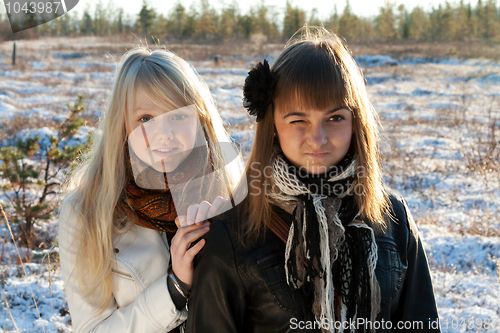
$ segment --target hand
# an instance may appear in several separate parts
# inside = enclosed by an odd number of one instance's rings
[[[203,247],[206,241],[203,238],[190,248],[192,243],[209,231],[210,226],[210,222],[206,221],[202,223],[194,224],[179,228],[172,239],[171,246],[171,255],[172,269],[175,274],[186,286],[188,290],[191,290],[194,268],[193,260],[195,256]],[[176,219],[176,224],[178,223],[178,219]]]
[[[199,204],[194,204],[188,207],[187,211],[187,215],[183,215],[178,217],[178,221],[176,218],[176,223],[178,227],[183,227],[197,223],[201,223],[206,220],[217,215],[221,208],[229,203],[229,198],[225,198],[225,199],[220,196],[218,196],[211,205],[208,201],[203,201]]]
[[[206,242],[203,238],[190,248],[191,244],[208,231],[210,224],[206,219],[215,216],[221,207],[229,202],[228,198],[217,197],[211,206],[210,202],[204,201],[199,204],[195,204],[188,207],[187,216],[178,216],[175,221],[178,229],[171,243],[171,255],[172,269],[175,274],[186,286],[190,291],[191,288],[194,270],[193,260],[195,256],[202,248]]]

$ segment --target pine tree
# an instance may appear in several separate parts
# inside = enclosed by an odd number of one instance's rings
[[[311,13],[310,17],[308,21],[308,25],[313,26],[322,26],[324,25],[322,21],[319,19],[318,14],[318,10],[317,8],[313,8],[311,12]]]
[[[277,15],[273,7],[266,6],[264,0],[261,0],[260,5],[251,10],[250,13],[251,19],[246,22],[252,25],[251,30],[251,35],[255,34],[259,34],[261,36],[258,38],[262,39],[262,34],[266,38],[281,38],[281,32],[280,32],[275,19]]]
[[[397,37],[397,33],[395,25],[395,20],[393,10],[394,5],[390,2],[386,1],[384,6],[380,8],[380,13],[376,20],[377,30],[379,37],[384,40],[392,41]]]
[[[402,4],[398,6],[397,27],[398,37],[401,39],[408,39],[409,37],[410,23],[410,16],[406,10],[404,4]]]
[[[161,14],[160,13],[153,21],[153,23],[150,29],[151,36],[152,40],[155,44],[159,44],[161,40],[162,40],[167,37],[168,32],[167,27],[168,29],[168,20]]]
[[[182,33],[182,37],[186,38],[190,38],[195,34],[196,26],[197,26],[198,14],[195,8],[195,6],[193,2],[192,4],[189,11],[189,12],[186,16],[185,23],[183,27]]]
[[[475,40],[480,39],[480,35],[479,30],[480,30],[479,25],[480,25],[479,20],[477,14],[471,4],[469,2],[467,9],[467,14],[469,25],[470,34],[470,38]]]
[[[475,14],[477,19],[475,29],[476,27],[476,36],[480,39],[484,38],[485,36],[485,32],[484,28],[485,28],[484,22],[485,20],[485,16],[483,4],[481,0],[478,0],[475,10]]]
[[[336,33],[338,33],[339,27],[339,17],[336,3],[334,6],[334,8],[332,13],[330,17],[330,18],[326,24],[326,28],[327,28],[333,32]]]
[[[200,39],[210,39],[216,36],[217,28],[218,18],[214,10],[211,8],[208,0],[200,0],[200,4],[201,10],[200,17],[196,24],[195,32],[195,36]]]
[[[456,27],[452,36],[452,40],[459,40],[464,41],[462,40],[470,39],[471,32],[470,25],[471,24],[467,9],[464,4],[462,0],[461,0],[457,9],[455,23]]]
[[[483,24],[484,28],[483,29],[484,33],[483,37],[490,40],[494,40],[495,38],[500,36],[500,26],[498,20],[498,15],[496,5],[494,0],[488,0],[484,7],[483,15],[484,21],[483,19]]]
[[[285,13],[283,27],[283,37],[286,39],[290,38],[294,33],[306,23],[306,16],[305,12],[297,7],[292,7],[291,3],[287,0]]]
[[[237,22],[236,13],[234,7],[227,7],[222,9],[220,16],[220,22],[218,31],[218,35],[222,38],[230,38],[234,36],[236,28],[236,20]]]
[[[442,26],[442,12],[441,3],[437,8],[433,8],[432,12],[431,12],[429,17],[430,29],[430,39],[433,40],[440,40],[441,38]]]
[[[81,25],[81,33],[85,35],[89,35],[92,34],[93,27],[92,29],[93,24],[92,19],[87,9],[85,9],[83,13]]]
[[[238,17],[237,26],[238,33],[242,35],[243,38],[248,39],[250,38],[254,31],[255,21],[255,17],[250,14],[246,14]]]
[[[446,1],[445,7],[441,15],[441,23],[440,40],[444,40],[449,41],[456,35],[455,31],[458,27],[454,24],[456,23],[455,16],[455,9],[451,7],[450,3]]]
[[[109,15],[114,15],[114,14],[111,10],[111,13],[106,13],[106,11],[102,2],[102,0],[99,0],[96,4],[94,10],[94,34],[98,36],[102,36],[109,32],[108,25],[109,27],[109,23],[108,19]]]
[[[120,34],[124,32],[123,15],[124,13],[123,8],[120,7],[117,11],[117,18],[114,31]]]
[[[252,14],[254,17],[254,32],[258,32],[268,36],[270,32],[270,22],[269,22],[267,17],[268,11],[268,7],[266,7],[264,0],[261,0],[260,4]]]
[[[173,31],[177,38],[182,36],[182,32],[185,24],[186,18],[186,11],[184,6],[179,2],[178,1],[174,8],[173,13]]]
[[[421,7],[416,6],[412,11],[410,15],[409,24],[408,38],[419,41],[424,40],[428,38],[428,29],[429,21],[427,16]]]
[[[357,24],[357,17],[352,13],[350,4],[349,0],[346,0],[346,4],[343,12],[338,21],[338,34],[342,36],[348,40],[354,39],[358,36],[356,32],[358,27]]]
[[[149,36],[149,30],[150,28],[153,24],[154,19],[156,15],[154,9],[150,8],[149,9],[149,5],[146,0],[143,0],[143,2],[141,10],[138,15],[138,22],[137,22],[140,28],[141,33],[147,37]]]
[[[77,100],[72,106],[69,102],[67,105],[70,110],[69,114],[64,123],[59,126],[57,136],[51,136],[48,143],[41,145],[39,135],[33,138],[19,139],[12,146],[0,148],[0,179],[4,180],[1,190],[14,209],[14,223],[19,224],[21,245],[30,249],[34,249],[33,234],[33,225],[38,220],[49,219],[56,207],[55,199],[50,201],[48,197],[53,197],[58,194],[58,189],[61,185],[61,173],[75,165],[77,159],[81,153],[89,148],[92,142],[90,135],[85,144],[73,146],[65,145],[86,122],[78,116],[86,109],[83,105],[84,95],[79,95]]]

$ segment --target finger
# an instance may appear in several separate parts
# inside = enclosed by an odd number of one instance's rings
[[[206,241],[205,239],[202,239],[198,242],[192,247],[187,251],[184,257],[187,260],[192,261],[194,258],[199,252],[203,247],[205,245]]]
[[[210,228],[208,225],[197,230],[195,230],[189,233],[184,235],[180,241],[179,245],[178,243],[178,248],[184,253],[188,250],[192,242],[196,241],[199,238],[208,232]]]
[[[178,228],[179,228],[183,227],[187,225],[186,220],[186,216],[184,215],[180,215],[182,216],[178,216],[175,220],[175,222]]]
[[[194,231],[202,228],[208,226],[210,226],[210,222],[208,221],[205,222],[201,224],[197,224],[187,225],[183,227],[179,228],[174,236],[174,238],[176,237],[179,239],[185,235]]]
[[[218,196],[213,202],[207,214],[206,219],[210,218],[217,215],[217,213],[224,203],[224,198],[223,198],[220,196]]]
[[[172,239],[170,249],[171,253],[175,253],[182,252],[183,255],[186,250],[186,243],[192,242],[191,237],[187,238],[187,241],[184,237],[188,234],[192,232],[206,227],[210,227],[210,223],[208,221],[202,224],[195,224],[179,228]]]
[[[195,218],[197,214],[199,208],[199,204],[192,204],[194,205],[190,205],[187,210],[187,224],[189,225],[194,224]]]
[[[211,204],[210,203],[206,201],[202,201],[199,205],[199,208],[195,219],[195,223],[199,223],[207,219],[207,214],[210,208],[211,208]]]

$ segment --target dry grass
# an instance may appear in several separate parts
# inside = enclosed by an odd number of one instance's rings
[[[49,76],[47,77],[42,77],[36,78],[36,82],[40,84],[41,86],[50,87],[48,86],[54,87],[63,84],[63,79],[59,77],[53,76]],[[27,76],[23,77],[20,77],[16,78],[16,81],[21,82],[32,82],[34,78]],[[19,93],[13,89],[12,90],[15,91],[16,96],[31,96],[34,94],[29,92],[27,93]],[[40,73],[42,71],[37,70],[37,73]],[[10,89],[7,88],[6,91],[9,91]]]
[[[467,158],[468,166],[470,170],[476,170],[484,175],[496,173],[500,172],[500,149],[498,148],[499,142],[497,139],[500,132],[500,123],[497,118],[493,118],[489,115],[489,120],[488,129],[486,133],[477,130],[473,132],[468,125],[469,135],[474,138],[474,142],[468,148],[465,155]]]
[[[218,44],[208,44],[202,45],[198,44],[176,43],[172,44],[166,43],[163,46],[176,53],[181,57],[187,60],[194,61],[212,59],[216,54],[219,58],[222,65],[227,58],[236,56],[239,57],[251,57],[254,55],[268,55],[275,56],[283,49],[284,44],[261,44],[250,41],[232,40],[226,40]]]
[[[27,61],[21,58],[16,58],[16,64],[12,66],[12,69],[15,70],[22,72],[24,72],[27,70],[31,69],[29,65],[28,67]]]
[[[500,261],[498,261],[497,264],[497,279],[499,283],[499,292],[500,290]]]
[[[351,43],[348,44],[354,56],[363,55],[388,55],[399,58],[404,57],[427,58],[441,58],[454,57],[462,59],[475,58],[484,58],[496,60],[500,60],[500,46],[494,43],[480,42],[426,42],[401,41],[392,43],[377,42]]]
[[[79,66],[77,72],[84,72],[82,73],[91,72],[97,72],[101,73],[106,72],[114,72],[115,70],[114,68],[105,64],[93,63],[82,68],[80,67]]]
[[[231,131],[234,132],[240,131],[255,130],[255,123],[251,123],[247,122],[249,123],[243,123],[231,124]]]
[[[234,56],[243,57],[251,57],[255,54],[270,55],[277,55],[283,48],[284,44],[261,43],[257,43],[253,41],[231,40],[226,40],[219,43],[205,44],[199,44],[178,42],[164,41],[159,46],[149,43],[149,44],[133,36],[128,37],[124,36],[118,38],[104,37],[76,37],[71,39],[72,43],[68,43],[68,38],[58,38],[54,37],[35,40],[24,40],[16,42],[17,58],[20,63],[30,60],[34,57],[39,56],[39,51],[41,47],[49,54],[53,52],[64,53],[83,53],[82,60],[86,60],[90,57],[101,57],[107,53],[117,61],[128,50],[138,45],[147,45],[152,48],[166,48],[174,52],[188,61],[197,61],[211,59],[216,55],[220,58],[219,64],[223,66],[228,63],[228,59]],[[0,52],[11,55],[12,49],[12,42],[8,42],[0,43]],[[87,44],[83,52],[80,43]]]
[[[3,119],[2,123],[2,127],[5,130],[0,131],[0,142],[6,139],[11,138],[15,135],[20,131],[26,129],[32,129],[46,127],[55,127],[58,125],[53,121],[45,118],[32,115],[27,115],[19,113],[14,116],[15,117]]]
[[[25,276],[28,276],[24,263],[21,256],[13,234],[10,225],[9,221],[5,213],[2,205],[0,203],[0,208],[1,214],[7,226],[11,236],[11,238],[13,242],[17,252],[19,261]],[[30,285],[30,290],[31,294],[38,316],[38,318],[42,318],[41,317],[36,300]],[[6,299],[5,294],[4,292],[4,298],[8,309],[10,314],[10,308],[7,302],[7,297]],[[11,318],[15,326],[15,324],[14,319],[11,314]],[[42,326],[44,333],[46,329]],[[16,325],[16,329],[17,331],[17,327]],[[19,268],[18,271],[19,273]]]
[[[424,42],[408,41],[386,42],[376,41],[354,42],[348,41],[348,45],[354,55],[388,55],[399,58],[404,57],[433,58],[454,57],[462,59],[473,58],[486,58],[496,60],[500,60],[500,48],[499,44],[478,41],[470,42]],[[84,51],[86,56],[109,54],[119,57],[129,49],[137,45],[148,45],[152,48],[156,46],[130,34],[123,34],[119,36],[99,37],[76,37],[69,39],[73,42],[68,43],[68,38],[44,37],[34,40],[20,40],[16,42],[19,60],[39,55],[35,52],[41,47],[47,52],[82,52],[81,43],[87,44]],[[286,41],[278,42],[271,42],[260,40],[227,39],[222,41],[208,43],[204,44],[171,40],[163,40],[160,45],[175,52],[180,56],[190,61],[205,60],[218,54],[223,64],[225,57],[238,56],[242,57],[261,54],[275,56],[283,49]],[[0,42],[0,52],[11,55],[13,41]]]
[[[447,202],[456,207],[457,211],[465,215],[468,221],[463,224],[449,226],[450,232],[491,237],[500,237],[500,217],[495,214],[499,209],[496,196],[500,187],[500,125],[498,109],[499,102],[494,98],[480,99],[463,91],[462,107],[439,110],[435,117],[423,118],[411,116],[416,112],[413,107],[401,109],[403,117],[396,119],[383,119],[383,145],[382,164],[387,182],[390,187],[411,191],[432,210],[440,207],[436,198],[445,196]],[[448,139],[458,144],[462,159],[443,159],[439,157],[440,147],[432,144],[420,147],[413,145],[401,144],[401,140],[407,142],[420,137],[432,137]],[[476,189],[478,183],[482,185],[483,202],[476,203],[465,194],[469,185]],[[447,189],[445,193],[435,187],[451,176],[466,179],[465,183],[460,182]],[[426,224],[438,224],[444,217],[428,214],[417,214],[419,223]],[[483,109],[485,112],[478,112],[477,108]],[[464,198],[468,203],[463,203]],[[469,210],[467,205],[472,205]],[[478,216],[475,212],[481,212]]]

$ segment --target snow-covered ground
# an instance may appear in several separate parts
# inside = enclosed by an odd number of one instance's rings
[[[429,260],[440,314],[444,332],[500,332],[500,285],[497,266],[500,259],[500,178],[499,161],[488,163],[488,156],[498,156],[500,132],[500,64],[484,59],[459,60],[455,59],[395,59],[388,56],[360,56],[355,58],[364,71],[371,100],[381,119],[381,146],[385,179],[388,186],[406,198],[418,226]],[[77,42],[51,41],[18,41],[17,49],[23,60],[14,68],[10,62],[11,42],[0,44],[0,122],[20,114],[42,120],[39,128],[21,132],[17,135],[51,134],[52,129],[46,127],[49,120],[58,121],[68,113],[66,102],[75,102],[78,92],[86,95],[87,116],[99,115],[111,86],[115,62],[127,46],[81,40]],[[64,296],[58,262],[48,262],[47,251],[37,256],[43,258],[25,266],[27,276],[16,253],[6,226],[2,224],[0,228],[1,303],[0,308],[0,332],[40,332],[71,332],[71,322]],[[252,119],[247,115],[241,104],[243,82],[251,65],[261,60],[263,56],[223,57],[217,66],[209,59],[190,61],[207,83],[233,139],[239,141],[246,157],[253,142],[254,128]],[[40,222],[37,227],[56,235],[57,221]],[[496,328],[483,324],[496,321]],[[0,194],[0,200],[4,205],[7,199]],[[276,54],[265,55],[271,60]],[[87,127],[80,135],[85,138]],[[55,253],[50,256],[51,260],[58,257]]]

